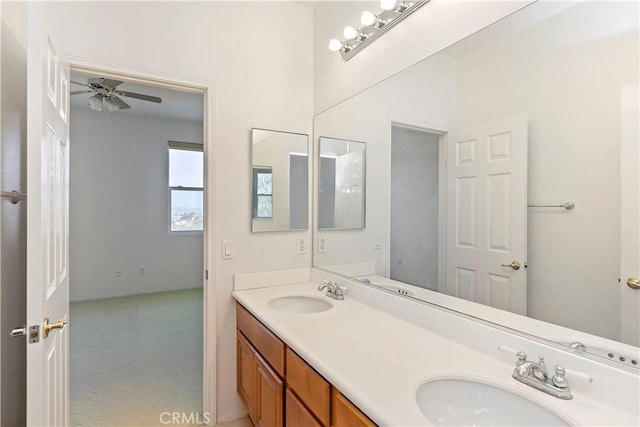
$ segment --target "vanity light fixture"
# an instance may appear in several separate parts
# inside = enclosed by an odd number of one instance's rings
[[[362,12],[361,21],[362,28],[358,29],[352,26],[347,26],[344,30],[344,36],[346,40],[342,42],[336,39],[332,39],[329,44],[329,50],[333,52],[339,52],[345,62],[350,59],[380,36],[421,7],[427,4],[431,0],[380,0],[380,6],[382,11],[377,14],[369,11]]]
[[[388,22],[373,13],[369,11],[364,11],[361,16],[361,23],[363,26],[367,26],[376,28],[380,28]]]

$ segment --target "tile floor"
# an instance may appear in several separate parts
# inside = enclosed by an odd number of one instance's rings
[[[202,289],[186,290],[72,303],[70,309],[70,378],[70,426],[164,426],[160,419],[162,412],[202,413]]]

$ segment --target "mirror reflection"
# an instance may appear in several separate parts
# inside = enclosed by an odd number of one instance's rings
[[[321,137],[319,142],[320,146],[319,154],[318,219],[318,229],[361,229],[365,227],[365,214],[364,210],[365,190],[365,168],[366,156],[365,143],[325,137]]]
[[[308,135],[260,129],[253,128],[252,133],[252,202],[252,232],[272,231],[301,230],[308,229]]]
[[[314,265],[434,302],[568,345],[580,340],[589,351],[637,367],[640,291],[625,286],[626,277],[640,274],[640,260],[627,255],[638,247],[640,236],[623,232],[638,221],[637,191],[640,184],[636,175],[626,175],[635,163],[624,161],[638,151],[639,35],[638,2],[537,2],[315,117],[315,134],[339,134],[350,139],[367,141],[367,228],[358,233],[350,231],[332,234],[317,232],[327,250],[314,253]],[[528,317],[508,315],[482,308],[488,306]],[[563,327],[549,329],[550,323]]]

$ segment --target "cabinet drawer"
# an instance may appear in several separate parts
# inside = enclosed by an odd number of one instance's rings
[[[322,426],[300,401],[291,390],[290,388],[287,388],[286,392],[285,415],[285,425],[288,427],[322,427]]]
[[[270,331],[237,302],[236,307],[236,316],[237,328],[242,332],[261,355],[282,378],[284,376],[285,350],[285,345]]]
[[[312,368],[302,359],[290,349],[286,348],[286,361],[287,367],[286,382],[300,398],[300,399],[318,419],[324,426],[328,426],[330,421],[330,384],[325,380]]]
[[[375,424],[343,395],[338,390],[333,387],[332,392],[331,403],[332,407],[331,420],[331,427],[375,427]]]

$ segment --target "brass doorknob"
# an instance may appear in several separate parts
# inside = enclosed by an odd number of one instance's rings
[[[52,330],[62,330],[67,325],[68,321],[63,318],[58,320],[57,322],[53,324],[49,323],[49,318],[45,318],[43,322],[43,329],[42,333],[44,338],[46,339],[49,335]]]
[[[630,288],[635,289],[640,289],[640,278],[636,277],[629,277],[631,278],[627,279],[626,283]]]
[[[514,260],[509,264],[501,264],[502,267],[509,267],[516,271],[520,269],[521,267],[520,263],[519,262]]]

